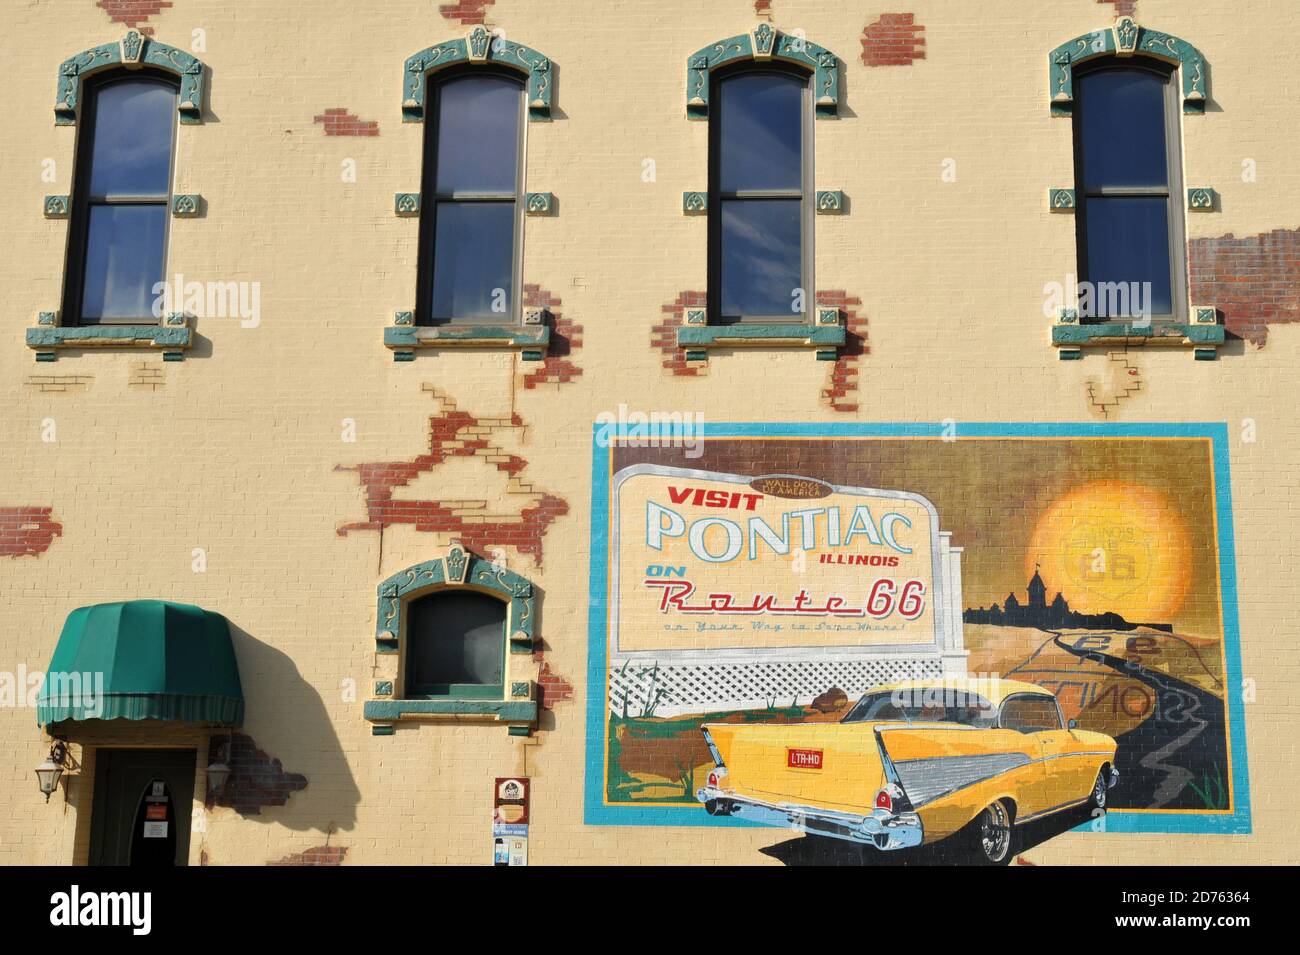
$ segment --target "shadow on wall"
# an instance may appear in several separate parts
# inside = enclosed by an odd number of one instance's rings
[[[789,866],[865,866],[872,867],[978,865],[980,860],[964,854],[958,836],[931,845],[885,852],[834,838],[808,835],[778,843],[759,851]],[[1012,864],[1034,864],[1022,858],[1024,853],[1061,834],[1091,821],[1091,810],[1085,807],[1062,812],[1017,828],[1016,858]]]
[[[232,772],[221,794],[209,797],[208,805],[231,808],[243,818],[278,823],[296,831],[315,830],[324,832],[353,829],[360,794],[325,703],[288,657],[231,622],[230,630],[247,704],[247,731],[279,720],[292,721],[277,727],[276,740],[291,740],[287,751],[271,753],[264,750],[252,734],[238,730],[225,737],[216,733],[210,742],[212,755],[222,754]]]

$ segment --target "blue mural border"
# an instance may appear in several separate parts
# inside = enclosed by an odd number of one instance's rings
[[[710,437],[946,437],[1034,437],[1199,438],[1211,440],[1229,722],[1234,808],[1233,813],[1110,811],[1104,819],[1104,832],[1143,833],[1240,834],[1252,832],[1247,748],[1242,695],[1242,674],[1227,424],[1222,422],[1102,424],[1027,423],[905,424],[854,423],[705,423],[692,428],[666,422],[654,432],[659,439]],[[606,627],[610,456],[611,438],[646,435],[641,426],[621,422],[593,424],[587,691],[587,727],[584,785],[584,824],[591,825],[754,827],[754,823],[708,816],[701,808],[686,806],[624,807],[604,804]],[[1092,831],[1092,824],[1085,824],[1075,831]]]

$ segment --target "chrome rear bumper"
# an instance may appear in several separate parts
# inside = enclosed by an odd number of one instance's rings
[[[866,815],[823,809],[818,807],[772,803],[719,788],[705,786],[696,791],[696,797],[712,815],[732,816],[761,824],[814,833],[872,846],[881,850],[894,850],[917,846],[923,841],[923,826],[916,813],[893,813],[883,809],[875,809]]]

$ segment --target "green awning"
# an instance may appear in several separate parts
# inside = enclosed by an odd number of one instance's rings
[[[143,720],[151,719],[234,726],[242,724],[245,705],[228,623],[222,615],[191,605],[155,600],[139,600],[80,607],[68,615],[37,699],[37,720],[41,725],[68,720],[111,719]]]

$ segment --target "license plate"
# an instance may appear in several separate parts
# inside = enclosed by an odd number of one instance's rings
[[[788,768],[812,769],[820,770],[823,765],[823,750],[789,748],[787,752],[787,764]]]

